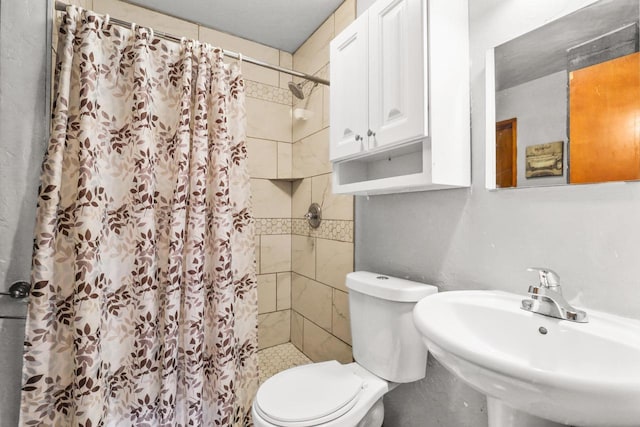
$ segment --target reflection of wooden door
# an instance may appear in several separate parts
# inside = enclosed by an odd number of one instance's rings
[[[640,52],[571,72],[570,77],[570,147],[570,183],[588,183],[640,179]]]
[[[496,122],[496,187],[501,188],[516,187],[517,183],[517,118]]]

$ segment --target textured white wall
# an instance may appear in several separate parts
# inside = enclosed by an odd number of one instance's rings
[[[0,222],[0,290],[5,291],[12,282],[22,279],[29,280],[37,190],[48,125],[46,114],[47,50],[46,2],[42,0],[0,0]],[[0,427],[13,427],[17,425],[19,408],[22,344],[24,337],[24,320],[0,320],[0,407]],[[26,304],[16,302],[5,296],[0,296],[0,315],[24,315]]]
[[[522,294],[537,279],[524,269],[529,266],[549,266],[561,275],[566,297],[577,305],[640,319],[640,183],[616,183],[595,185],[531,188],[490,192],[485,189],[485,69],[484,60],[487,49],[532,29],[556,17],[590,3],[584,0],[470,0],[472,131],[472,188],[464,189],[356,198],[356,269],[370,270],[438,285],[442,291],[458,289],[498,289]],[[425,380],[400,387],[386,397],[385,427],[486,426],[484,397],[463,385],[436,362],[432,362]]]
[[[16,280],[29,278],[37,189],[48,124],[45,110],[46,104],[45,87],[48,76],[46,66],[46,3],[41,0],[16,1],[2,0],[0,16],[1,21],[0,34],[1,51],[0,73],[0,289],[4,289]]]

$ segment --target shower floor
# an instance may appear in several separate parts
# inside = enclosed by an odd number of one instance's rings
[[[283,344],[261,350],[258,352],[259,372],[259,379],[261,384],[270,377],[284,370],[297,366],[312,363],[312,361],[301,352],[291,343]]]

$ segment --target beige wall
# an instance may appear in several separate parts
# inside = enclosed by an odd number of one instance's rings
[[[353,270],[353,254],[354,248],[353,197],[334,195],[331,190],[331,166],[329,160],[329,87],[317,86],[305,100],[294,99],[293,108],[302,108],[312,111],[309,120],[293,120],[292,127],[293,151],[293,175],[302,179],[293,183],[292,193],[292,304],[291,341],[314,361],[334,359],[344,362],[352,361],[347,289],[345,285],[345,275]],[[295,70],[329,79],[329,42],[355,19],[355,0],[346,0],[293,55],[293,65]],[[321,205],[323,221],[319,229],[313,230],[301,219],[312,201]],[[306,84],[305,93],[309,92],[313,84]]]
[[[256,254],[259,297],[259,347],[264,348],[291,341],[315,361],[330,359],[351,361],[347,294],[343,277],[353,269],[353,201],[351,197],[335,196],[331,193],[331,167],[328,160],[328,112],[329,92],[327,87],[317,86],[308,100],[293,103],[294,108],[307,108],[314,113],[308,121],[292,121],[292,96],[287,87],[290,76],[246,63],[242,65],[246,83],[247,137],[254,214],[256,218]],[[329,54],[329,41],[355,18],[355,0],[347,0],[301,47],[295,55],[117,0],[65,0],[85,8],[172,34],[197,39],[271,63],[328,78]],[[322,205],[324,221],[318,230],[312,230],[302,218],[312,200]],[[307,94],[312,85],[304,86]]]

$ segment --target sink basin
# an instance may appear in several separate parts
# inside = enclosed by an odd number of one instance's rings
[[[554,426],[558,423],[584,427],[640,426],[640,322],[588,309],[589,323],[577,323],[544,316],[519,309],[523,296],[499,291],[453,291],[431,295],[418,302],[414,310],[414,321],[429,351],[443,365],[476,389],[486,394],[488,399],[489,425],[495,427]]]

